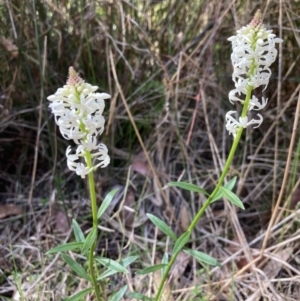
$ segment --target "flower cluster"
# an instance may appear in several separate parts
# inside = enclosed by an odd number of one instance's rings
[[[51,103],[49,106],[55,116],[55,120],[63,137],[68,140],[72,140],[78,145],[75,154],[71,154],[71,147],[69,146],[66,151],[67,163],[70,170],[74,171],[83,178],[90,172],[98,167],[104,167],[108,165],[110,161],[107,148],[103,143],[97,144],[97,136],[103,132],[105,120],[102,115],[105,105],[104,100],[110,98],[110,95],[105,93],[94,93],[99,88],[84,82],[71,66],[69,69],[69,77],[66,84],[63,88],[59,88],[54,95],[52,95],[47,98]],[[87,154],[100,161],[93,166],[89,166],[86,161]],[[84,160],[79,159],[84,157]]]
[[[248,125],[255,124],[257,128],[263,121],[263,117],[257,113],[258,118],[248,121],[247,112],[251,110],[261,110],[267,105],[267,99],[263,98],[260,102],[255,96],[250,97],[252,90],[260,86],[267,87],[271,74],[270,65],[275,61],[277,54],[275,44],[282,42],[271,30],[266,30],[262,23],[260,10],[258,10],[250,24],[237,31],[237,35],[230,37],[228,40],[232,42],[232,47],[233,51],[231,56],[231,60],[234,68],[232,78],[235,84],[235,89],[229,92],[229,101],[233,104],[234,100],[240,102],[247,108],[243,112],[242,116],[238,120],[231,116],[233,113],[238,114],[234,111],[229,111],[226,115],[226,129],[235,137],[240,127],[246,128]]]

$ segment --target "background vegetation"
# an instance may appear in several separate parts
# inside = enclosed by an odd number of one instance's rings
[[[110,151],[111,165],[96,173],[99,204],[108,191],[118,186],[120,193],[101,224],[101,236],[98,243],[98,252],[115,259],[137,254],[141,258],[132,267],[129,275],[112,278],[107,287],[107,296],[126,283],[130,289],[150,295],[155,291],[161,275],[139,276],[135,271],[161,261],[162,253],[169,249],[169,241],[147,220],[146,213],[151,213],[165,220],[179,236],[185,230],[203,200],[202,196],[166,186],[169,181],[185,180],[209,190],[214,188],[233,138],[224,130],[224,113],[233,108],[228,99],[228,92],[234,87],[231,77],[230,44],[227,40],[237,29],[249,23],[257,8],[262,10],[265,25],[285,41],[279,48],[279,58],[272,67],[272,77],[267,90],[257,92],[270,100],[263,113],[264,121],[260,129],[248,129],[231,169],[231,176],[238,175],[237,193],[244,202],[246,211],[235,210],[225,201],[214,203],[200,222],[194,235],[193,248],[206,252],[223,263],[222,269],[202,266],[186,255],[179,256],[166,290],[167,300],[299,300],[300,293],[299,250],[299,135],[297,102],[300,86],[299,54],[300,2],[295,0],[278,1],[216,0],[83,0],[77,1],[5,0],[0,5],[0,263],[0,296],[16,300],[59,300],[85,287],[86,283],[76,278],[58,257],[43,256],[48,249],[64,241],[71,241],[70,222],[74,216],[87,231],[91,225],[89,201],[84,181],[67,169],[65,152],[68,142],[62,139],[48,108],[47,96],[52,94],[65,83],[69,66],[73,66],[87,82],[99,86],[99,91],[110,93],[112,97],[106,103],[106,130],[102,137]],[[281,184],[285,174],[286,182]]]

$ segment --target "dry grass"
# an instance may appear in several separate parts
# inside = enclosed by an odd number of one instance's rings
[[[224,114],[231,107],[227,95],[232,88],[229,37],[237,29],[248,22],[258,8],[262,8],[265,24],[285,41],[279,49],[279,58],[272,68],[273,75],[267,90],[263,92],[270,102],[264,112],[264,124],[257,130],[247,130],[227,178],[237,175],[239,180],[237,192],[245,204],[245,212],[234,208],[225,200],[212,204],[197,227],[190,247],[206,252],[222,262],[222,268],[200,267],[191,257],[179,256],[166,290],[165,300],[300,300],[299,215],[299,155],[300,151],[298,118],[299,114],[299,46],[300,1],[222,1],[174,0],[154,1],[126,0],[39,1],[6,0],[0,7],[1,56],[0,141],[0,295],[3,300],[59,300],[87,286],[85,282],[73,276],[60,258],[43,255],[48,249],[64,241],[72,240],[69,222],[74,216],[86,232],[91,226],[90,209],[84,182],[67,169],[64,154],[67,143],[60,137],[48,110],[46,96],[52,94],[65,83],[68,67],[73,65],[87,82],[98,85],[100,90],[113,95],[106,108],[107,127],[103,138],[109,148],[112,161],[108,168],[96,172],[99,203],[108,191],[118,186],[121,192],[107,215],[102,219],[98,251],[114,259],[137,254],[141,258],[133,265],[128,276],[112,277],[107,285],[107,295],[125,284],[132,290],[150,295],[155,291],[160,275],[139,276],[134,271],[161,261],[163,252],[172,250],[170,243],[147,219],[146,213],[152,213],[163,219],[179,234],[186,230],[191,217],[195,215],[204,200],[202,196],[166,186],[168,182],[180,179],[192,182],[208,190],[213,188],[225,162],[232,140],[224,130]]]

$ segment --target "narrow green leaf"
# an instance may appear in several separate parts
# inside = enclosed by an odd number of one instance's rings
[[[46,255],[55,253],[62,252],[70,251],[76,249],[80,249],[83,245],[83,243],[79,242],[71,242],[69,243],[64,244],[53,248],[46,252]]]
[[[243,209],[245,209],[243,204],[241,200],[240,200],[236,194],[224,187],[221,188],[224,193],[224,195],[228,201],[229,201],[235,205]]]
[[[118,291],[111,296],[109,297],[108,301],[120,301],[121,299],[124,295],[127,289],[127,285],[124,286]]]
[[[207,192],[203,189],[196,185],[186,182],[172,182],[168,183],[168,186],[173,187],[178,187],[186,190],[195,192],[203,194],[209,196],[208,192]]]
[[[86,238],[83,245],[82,250],[82,254],[86,254],[87,252],[91,247],[96,240],[97,236],[97,228],[93,228]]]
[[[195,259],[201,263],[203,263],[215,266],[221,267],[221,265],[217,260],[210,256],[202,252],[195,250],[190,249],[186,249],[183,251],[189,254],[195,258]]]
[[[161,269],[167,266],[167,264],[159,264],[155,265],[148,267],[136,272],[138,274],[142,275],[150,273]]]
[[[67,301],[79,301],[83,299],[80,299],[89,293],[94,289],[92,288],[87,288],[89,289],[85,289],[79,292],[68,298],[67,297]]]
[[[168,262],[168,254],[169,253],[165,252],[162,259],[162,264],[166,264],[167,266]],[[166,270],[166,267],[165,267],[163,268],[162,269],[162,278]]]
[[[127,269],[119,263],[113,260],[108,258],[98,257],[94,259],[99,262],[102,265],[112,270],[117,272],[128,273]]]
[[[138,256],[130,256],[120,261],[120,264],[125,267],[132,263],[133,262],[138,258],[140,257]],[[107,270],[98,277],[97,280],[101,280],[106,278],[118,272],[113,270],[109,269]]]
[[[177,238],[175,234],[169,226],[163,221],[157,217],[153,215],[148,213],[147,215],[148,217],[152,222],[158,228],[165,234],[171,238],[171,239],[176,240]]]
[[[164,264],[168,264],[168,254],[169,253],[165,252],[162,259],[162,263]]]
[[[186,232],[184,233],[179,237],[175,243],[174,249],[173,250],[173,254],[177,254],[181,249],[182,251],[182,249],[189,240],[190,236],[190,232]]]
[[[116,274],[117,272],[113,270],[109,269],[106,270],[96,279],[99,280],[97,281],[102,280],[109,277],[110,276]]]
[[[231,191],[232,191],[233,187],[234,188],[237,178],[236,176],[232,178],[228,183],[224,185],[224,187]]]
[[[65,262],[70,266],[72,270],[80,276],[80,277],[85,279],[91,282],[91,278],[90,277],[86,272],[81,265],[80,265],[70,257],[69,256],[65,254],[61,254],[62,257]]]
[[[139,293],[133,292],[131,292],[127,294],[128,297],[133,298],[138,300],[147,301],[153,301],[153,299],[145,295]]]
[[[80,227],[75,219],[72,220],[72,221],[74,233],[75,235],[76,241],[79,242],[83,243],[85,239],[85,237]]]
[[[210,203],[212,203],[219,200],[223,198],[224,194],[222,190],[219,188],[218,192],[216,194],[213,199],[212,199]]]
[[[135,260],[139,258],[139,256],[130,256],[126,258],[121,260],[120,263],[121,264],[125,267],[129,265],[135,261]]]
[[[226,188],[231,191],[234,187],[236,182],[237,177],[235,177],[231,179],[228,183],[224,185],[224,188]],[[211,203],[212,203],[223,198],[224,196],[224,192],[221,187],[215,196],[212,200]]]
[[[97,218],[99,219],[103,214],[106,210],[110,204],[114,196],[118,190],[118,188],[117,188],[115,189],[114,189],[107,194],[100,207],[97,214]]]

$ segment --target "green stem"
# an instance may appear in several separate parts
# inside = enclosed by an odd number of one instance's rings
[[[92,209],[93,227],[97,231],[98,228],[97,207],[96,197],[95,186],[93,171],[88,174],[88,178],[90,195],[91,205]],[[97,301],[101,301],[100,292],[99,286],[97,285],[97,281],[94,268],[94,254],[97,238],[97,232],[96,233],[96,238],[90,249],[89,254],[88,260],[90,273],[96,296]],[[90,152],[86,151],[85,158],[88,167],[92,169],[92,160]]]
[[[187,232],[192,232],[196,226],[199,220],[219,190],[222,185],[230,167],[232,161],[244,129],[240,127],[237,132],[236,136],[234,140],[223,170],[221,175],[215,188],[208,198],[204,203],[192,221],[190,225],[187,230]],[[167,267],[165,271],[159,287],[154,301],[159,301],[163,292],[164,285],[171,268],[173,265],[178,255],[181,250],[177,251],[179,252],[174,253],[169,262]],[[252,86],[248,86],[246,97],[244,103],[243,110],[241,116],[245,117],[248,111],[249,103],[251,95],[253,89]]]

